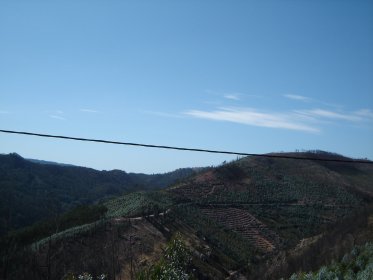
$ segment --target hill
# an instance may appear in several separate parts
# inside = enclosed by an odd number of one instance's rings
[[[164,188],[181,179],[196,174],[196,170],[191,168],[181,169],[168,173],[151,175],[128,173],[119,170],[105,171],[99,171],[88,168],[48,162],[43,161],[27,160],[16,154],[0,155],[0,236],[8,231],[24,227],[47,218],[51,218],[77,206],[93,203],[128,192],[143,190],[152,190]]]
[[[93,222],[73,227],[34,243],[21,253],[9,250],[3,257],[8,279],[62,279],[64,275],[88,272],[94,275],[105,273],[111,279],[130,279],[135,276],[150,275],[142,272],[156,268],[161,272],[168,259],[162,250],[175,233],[189,251],[190,259],[183,273],[199,279],[272,279],[287,278],[297,271],[315,271],[324,265],[340,259],[355,246],[373,240],[373,165],[369,164],[327,162],[320,161],[321,156],[331,159],[348,159],[339,155],[318,151],[316,152],[282,154],[293,157],[307,157],[311,160],[247,157],[212,169],[208,169],[179,181],[168,188],[157,191],[130,193],[105,202],[106,214]],[[15,244],[13,239],[9,239],[7,244]]]

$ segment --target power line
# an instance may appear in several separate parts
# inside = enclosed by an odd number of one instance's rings
[[[185,151],[200,152],[231,155],[246,156],[258,157],[269,158],[292,159],[299,160],[310,160],[330,162],[350,163],[354,163],[373,164],[373,161],[365,160],[338,159],[318,158],[298,156],[279,155],[269,154],[263,154],[249,153],[226,151],[205,149],[180,147],[160,145],[147,144],[124,142],[105,140],[85,138],[75,137],[56,135],[27,132],[8,130],[0,130],[0,132],[11,134],[34,136],[49,138],[55,138],[60,139],[80,141],[101,143],[108,144],[112,144],[132,146],[151,148],[167,149],[174,150]]]

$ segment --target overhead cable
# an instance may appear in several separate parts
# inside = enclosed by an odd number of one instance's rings
[[[125,142],[106,140],[95,139],[85,138],[66,136],[57,135],[45,134],[30,132],[17,131],[9,130],[2,130],[1,128],[0,132],[11,134],[25,135],[30,136],[36,136],[40,137],[70,140],[111,144],[123,145],[132,146],[163,149],[175,150],[184,151],[199,152],[231,155],[246,156],[258,157],[269,158],[290,159],[299,160],[309,160],[330,162],[351,163],[369,164],[373,164],[373,161],[366,160],[342,159],[337,159],[316,157],[298,156],[275,154],[262,154],[252,153],[238,152],[206,149],[181,147],[160,145],[146,144],[129,142]]]

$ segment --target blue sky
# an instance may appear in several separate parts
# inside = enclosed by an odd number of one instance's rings
[[[62,135],[123,141],[258,153],[304,149],[322,149],[354,157],[373,157],[373,1],[192,1],[35,1],[0,1],[0,128]],[[128,171],[152,173],[169,171],[181,167],[215,165],[234,158],[230,156],[170,151],[46,139],[0,134],[0,153],[16,152],[26,157],[70,163],[101,169],[120,169]]]

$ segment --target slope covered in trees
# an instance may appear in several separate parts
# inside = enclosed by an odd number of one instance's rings
[[[27,160],[16,154],[0,155],[0,236],[11,230],[30,225],[41,220],[54,217],[77,206],[95,203],[128,192],[143,190],[161,189],[179,180],[192,175],[198,171],[191,168],[177,170],[169,173],[152,175],[128,173],[119,170],[107,171],[99,171],[88,168],[73,166],[53,164],[47,162],[39,163]]]
[[[159,257],[168,240],[176,233],[180,233],[191,258],[189,265],[184,268],[186,274],[197,279],[269,279],[289,278],[296,271],[316,271],[323,265],[340,259],[355,246],[373,240],[373,166],[369,164],[326,162],[318,161],[320,157],[347,159],[338,155],[321,152],[286,154],[291,156],[310,157],[310,160],[262,158],[243,158],[177,181],[171,187],[158,191],[129,193],[105,202],[106,215],[101,215],[99,220],[63,231],[34,244],[20,254],[10,250],[2,257],[9,262],[6,274],[22,279],[21,275],[28,275],[30,280],[48,276],[60,280],[69,271],[76,275],[85,272],[95,275],[106,274],[110,280],[120,276],[128,279],[154,272],[152,265],[157,266]],[[21,270],[17,264],[25,258],[30,261]],[[81,261],[89,257],[89,261]],[[54,256],[49,261],[48,256]]]
[[[294,273],[288,280],[306,280],[329,279],[355,279],[360,280],[373,279],[373,243],[369,242],[364,245],[360,246],[354,246],[353,250],[349,253],[345,254],[342,259],[327,266],[322,266],[318,271],[312,272],[302,272]]]

